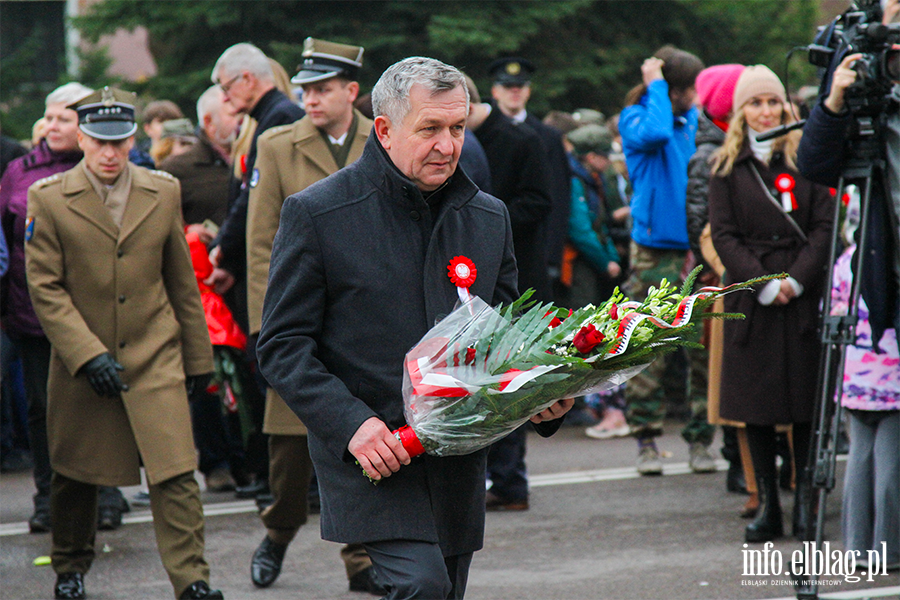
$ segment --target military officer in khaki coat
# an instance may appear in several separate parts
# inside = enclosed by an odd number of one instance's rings
[[[72,169],[35,183],[29,190],[26,232],[26,268],[31,299],[52,347],[48,389],[48,437],[53,476],[51,484],[52,564],[57,576],[55,598],[85,598],[83,578],[94,558],[98,485],[134,485],[140,482],[139,467],[142,462],[147,474],[158,549],[177,598],[223,598],[222,593],[208,587],[209,568],[204,558],[203,512],[194,471],[196,464],[186,386],[205,386],[213,367],[210,341],[182,227],[179,182],[170,175],[131,165],[126,158],[134,142],[134,94],[105,88],[72,105],[79,115],[78,141],[85,158]]]
[[[301,69],[291,82],[302,86],[305,117],[295,123],[267,130],[258,140],[255,168],[251,176],[247,231],[248,303],[251,334],[259,334],[263,303],[267,286],[270,257],[283,203],[288,196],[304,189],[356,160],[362,152],[373,123],[352,107],[360,89],[355,77],[362,64],[363,48],[308,38],[305,42]],[[307,494],[312,467],[307,446],[306,428],[273,389],[268,389],[263,432],[269,434],[270,482],[274,503],[263,511],[262,518],[267,534],[251,560],[251,579],[256,586],[267,587],[278,577],[286,549],[307,517]],[[370,560],[360,545],[348,545],[342,551],[351,590],[381,592],[374,578]]]

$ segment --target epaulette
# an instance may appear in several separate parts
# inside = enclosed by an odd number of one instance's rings
[[[290,132],[295,124],[293,123],[289,124],[281,125],[270,128],[261,134],[267,138],[271,138],[283,133]]]
[[[46,177],[37,181],[32,185],[37,188],[41,188],[45,187],[50,184],[61,179],[63,173],[59,173]]]
[[[165,171],[157,170],[148,170],[151,174],[159,176],[163,178],[171,180],[175,180],[175,178],[172,174]]]

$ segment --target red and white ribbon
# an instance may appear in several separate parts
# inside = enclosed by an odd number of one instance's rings
[[[737,290],[737,283],[724,288],[714,287],[703,287],[695,294],[686,297],[679,303],[674,320],[669,323],[660,318],[648,314],[633,312],[627,312],[620,322],[616,342],[610,350],[607,357],[616,356],[624,353],[634,332],[639,324],[645,320],[662,329],[675,329],[687,325],[690,321],[694,305],[698,300],[706,298],[714,294],[725,294]],[[637,308],[641,304],[636,302],[627,302],[618,306],[619,311]]]

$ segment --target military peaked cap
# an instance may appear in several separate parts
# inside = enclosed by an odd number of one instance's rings
[[[526,59],[518,57],[509,57],[495,60],[489,67],[489,74],[494,84],[519,86],[523,86],[529,84],[532,74],[537,70],[534,64]]]
[[[339,76],[356,81],[359,68],[361,68],[364,49],[361,47],[320,40],[309,37],[305,41],[302,56],[304,60],[299,67],[299,72],[291,79],[292,83],[301,85]]]
[[[136,94],[107,86],[66,107],[77,111],[80,130],[92,137],[103,140],[116,140],[125,139],[136,133],[135,110]]]

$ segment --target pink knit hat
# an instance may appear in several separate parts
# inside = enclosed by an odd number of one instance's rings
[[[724,64],[708,67],[699,73],[695,84],[699,102],[711,117],[720,121],[726,120],[732,109],[734,91],[738,80],[745,67],[739,64]]]

